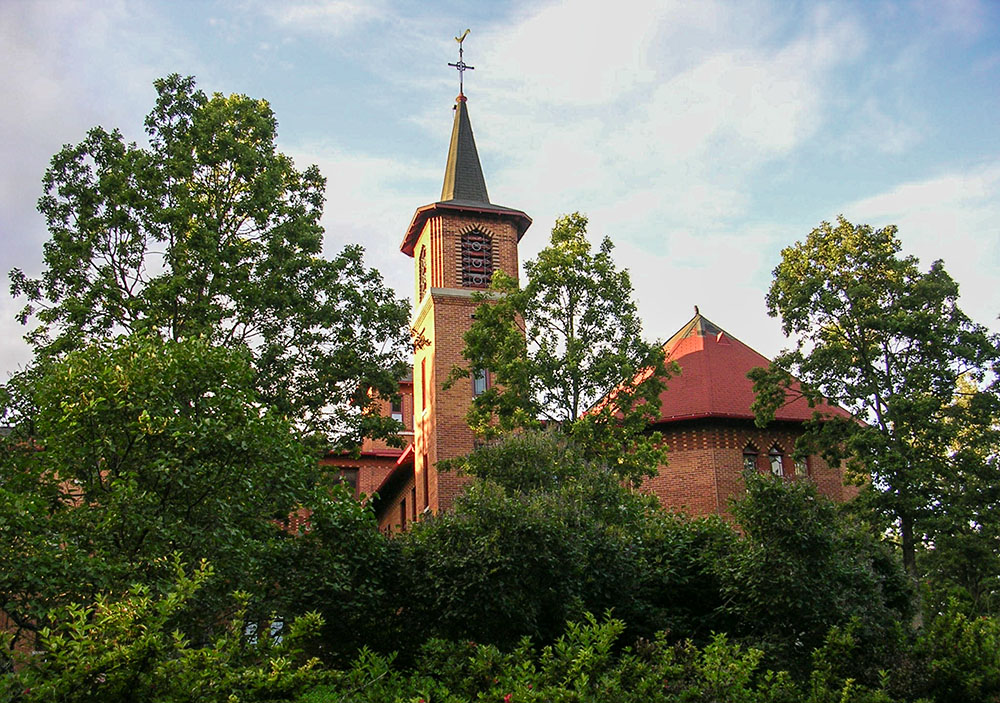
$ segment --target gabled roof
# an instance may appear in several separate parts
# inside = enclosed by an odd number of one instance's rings
[[[512,219],[516,227],[518,241],[532,222],[530,217],[522,211],[490,203],[470,121],[465,96],[461,94],[456,99],[454,122],[440,201],[417,209],[407,230],[400,248],[402,252],[412,257],[415,245],[425,221],[433,215],[450,211]]]
[[[725,418],[754,419],[750,407],[755,398],[752,382],[746,377],[751,368],[768,366],[771,361],[696,312],[695,316],[667,341],[664,348],[668,362],[673,361],[679,365],[681,373],[670,378],[666,389],[661,395],[661,422],[667,422],[700,418]],[[805,399],[797,398],[776,411],[775,420],[801,422],[811,419],[815,411],[849,417],[849,413],[838,407],[822,403],[811,409]]]

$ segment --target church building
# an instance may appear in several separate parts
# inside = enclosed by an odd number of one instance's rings
[[[423,515],[449,510],[468,478],[435,469],[439,461],[472,452],[475,436],[464,420],[474,397],[489,387],[489,374],[459,380],[446,390],[442,387],[453,365],[462,363],[463,335],[471,323],[477,306],[471,295],[488,287],[494,271],[501,270],[516,279],[519,273],[518,243],[533,221],[525,212],[491,203],[476,147],[464,91],[460,91],[454,107],[454,120],[440,201],[418,207],[404,233],[400,250],[414,260],[414,308],[411,324],[416,341],[412,376],[400,382],[401,403],[383,402],[383,411],[404,423],[405,449],[392,448],[383,441],[367,440],[357,460],[332,455],[322,462],[338,469],[359,496],[377,494],[373,502],[382,530],[400,530]],[[746,372],[769,363],[767,359],[694,310],[696,315],[665,343],[666,360],[676,362],[682,372],[670,379],[661,397],[661,418],[650,428],[660,431],[669,448],[668,463],[641,488],[656,495],[665,507],[697,515],[726,512],[729,499],[740,492],[744,468],[773,473],[788,480],[812,480],[821,493],[835,500],[847,500],[858,489],[843,486],[842,474],[817,455],[794,461],[790,451],[813,411],[802,398],[784,406],[766,429],[756,428],[750,406],[755,398]],[[846,415],[842,409],[825,406],[819,410]]]

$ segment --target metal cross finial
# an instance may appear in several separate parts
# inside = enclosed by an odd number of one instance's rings
[[[459,59],[457,63],[449,63],[448,65],[457,69],[460,76],[460,95],[464,95],[464,70],[474,70],[474,67],[466,64],[463,59],[463,42],[470,32],[470,29],[466,29],[464,33],[459,37],[455,37],[455,39],[459,44]]]

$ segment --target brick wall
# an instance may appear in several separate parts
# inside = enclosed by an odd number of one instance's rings
[[[415,297],[419,297],[419,261],[421,248],[428,247],[428,289],[423,299],[417,299],[413,328],[426,344],[415,352],[414,375],[415,424],[414,429],[415,464],[415,481],[418,507],[430,506],[431,511],[448,510],[468,479],[448,472],[437,472],[438,461],[464,455],[473,449],[474,436],[464,420],[473,399],[471,379],[460,379],[447,390],[442,387],[452,368],[463,363],[464,334],[470,326],[477,305],[471,298],[476,289],[462,288],[461,263],[461,237],[474,228],[490,236],[494,271],[501,270],[516,279],[518,275],[517,230],[510,218],[479,213],[466,215],[451,213],[429,217],[415,245]]]
[[[665,423],[656,428],[662,433],[669,452],[666,465],[660,468],[658,475],[643,482],[642,490],[655,494],[667,509],[684,511],[692,515],[727,514],[730,499],[739,496],[744,489],[742,478],[744,450],[750,444],[757,452],[757,470],[763,473],[771,471],[768,454],[775,445],[781,450],[785,480],[812,480],[820,493],[834,500],[843,501],[856,495],[858,488],[843,485],[841,470],[830,467],[820,456],[808,456],[806,477],[797,476],[791,454],[800,431],[794,423],[774,424],[766,429],[758,429],[751,420],[727,420],[711,419]]]

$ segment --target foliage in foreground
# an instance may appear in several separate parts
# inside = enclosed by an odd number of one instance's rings
[[[54,610],[71,602],[92,603],[99,593],[121,593],[138,582],[158,594],[174,578],[169,557],[175,554],[188,563],[210,560],[217,575],[196,594],[197,605],[182,626],[186,634],[200,639],[220,618],[228,618],[229,594],[237,589],[254,595],[250,607],[258,615],[276,609],[289,614],[321,609],[328,624],[323,628],[329,651],[352,653],[381,629],[372,622],[389,609],[377,598],[386,569],[386,540],[377,531],[373,514],[342,489],[331,485],[289,420],[263,405],[255,389],[248,354],[212,345],[199,338],[174,341],[139,335],[90,346],[44,366],[30,386],[8,385],[0,407],[15,431],[2,442],[0,474],[0,607],[25,631],[51,625]],[[311,510],[310,530],[296,537],[283,521],[301,509]]]
[[[735,616],[729,630],[768,653],[767,665],[786,667],[797,673],[810,667],[810,652],[821,646],[831,628],[852,625],[859,653],[854,675],[873,683],[878,668],[889,665],[905,626],[912,618],[912,589],[896,558],[864,530],[839,514],[833,502],[819,495],[814,484],[804,481],[790,481],[750,472],[744,474],[747,496],[731,505],[734,517],[744,532],[738,548],[731,551],[721,568],[726,571],[721,580],[727,610]]]
[[[632,635],[651,636],[657,629],[672,628],[677,638],[707,635],[718,623],[718,586],[712,564],[730,550],[735,534],[719,519],[689,520],[665,514],[652,497],[629,491],[605,464],[587,458],[583,451],[558,431],[513,434],[465,458],[461,469],[477,478],[457,502],[453,512],[419,523],[396,540],[402,548],[401,570],[410,576],[400,600],[411,630],[440,637],[473,640],[510,647],[525,635],[548,644],[561,633],[567,620],[610,609],[628,621]]]
[[[815,653],[815,664],[806,680],[796,683],[787,672],[773,672],[762,666],[762,651],[732,643],[724,634],[717,634],[702,648],[688,642],[674,643],[662,634],[623,647],[624,623],[614,618],[597,619],[587,613],[580,621],[568,623],[564,634],[553,643],[540,647],[526,639],[508,651],[470,641],[429,640],[422,649],[418,665],[408,672],[394,668],[391,660],[365,651],[350,670],[337,675],[337,682],[319,687],[302,698],[303,703],[331,703],[335,700],[354,703],[397,702],[454,703],[477,700],[511,703],[582,703],[586,701],[616,703],[687,703],[719,701],[738,703],[892,703],[882,684],[870,689],[838,674],[829,661],[852,646],[850,634],[834,633],[829,643]]]
[[[288,420],[260,405],[247,355],[211,345],[198,337],[178,342],[140,335],[92,345],[45,366],[34,384],[26,387],[11,383],[0,407],[15,429],[0,453],[0,531],[5,547],[0,556],[0,606],[22,627],[44,627],[53,608],[72,601],[90,603],[98,593],[121,592],[136,582],[156,590],[173,576],[167,558],[177,552],[188,564],[210,559],[220,577],[199,592],[200,609],[214,617],[228,593],[236,589],[254,591],[274,578],[261,570],[267,555],[290,536],[279,522],[314,496],[315,462]]]
[[[322,627],[322,619],[316,614],[305,615],[283,626],[279,640],[265,636],[248,639],[244,609],[238,607],[231,622],[207,644],[194,643],[178,631],[178,619],[213,575],[212,568],[204,564],[189,576],[178,566],[174,585],[163,597],[153,597],[146,587],[137,586],[118,599],[101,594],[92,606],[70,605],[56,619],[57,625],[41,630],[38,653],[23,661],[19,672],[0,681],[5,699],[29,703],[102,701],[112,703],[140,700],[156,703],[235,703],[245,701],[288,701],[327,679],[318,659],[307,656],[302,645]]]
[[[894,667],[880,671],[873,683],[860,683],[851,671],[864,654],[856,634],[864,626],[857,620],[831,630],[811,656],[810,666],[799,675],[769,669],[763,651],[737,643],[723,633],[712,635],[702,647],[659,632],[649,638],[629,639],[623,621],[607,616],[600,620],[587,613],[568,623],[560,637],[541,647],[527,638],[505,649],[469,640],[428,639],[411,667],[398,666],[394,657],[362,649],[344,669],[328,669],[308,653],[323,621],[317,614],[307,614],[282,628],[279,639],[263,635],[251,637],[242,611],[208,643],[197,647],[175,630],[176,617],[213,572],[204,565],[189,576],[181,572],[166,595],[154,598],[141,586],[118,598],[101,597],[93,607],[70,606],[58,627],[43,632],[42,653],[25,658],[19,671],[0,679],[0,697],[22,703],[149,700],[155,703],[285,701],[308,703],[457,703],[480,700],[514,703],[584,702],[685,703],[720,701],[748,703],[989,703],[1000,698],[1000,625],[991,618],[970,618],[955,609],[939,613],[899,654]]]
[[[603,463],[588,459],[571,440],[557,432],[525,432],[481,448],[463,460],[462,469],[476,478],[453,512],[419,524],[396,540],[403,548],[402,571],[410,576],[400,601],[410,630],[451,639],[467,638],[508,648],[526,635],[545,645],[560,635],[565,621],[610,609],[628,625],[627,638],[652,637],[655,632],[669,630],[672,642],[690,639],[702,647],[714,632],[726,632],[736,642],[765,651],[767,666],[786,668],[797,675],[810,668],[810,655],[831,628],[859,620],[855,635],[864,654],[856,674],[873,683],[880,667],[889,666],[899,635],[899,624],[911,620],[910,589],[897,560],[865,532],[844,519],[812,483],[748,474],[746,495],[733,508],[740,531],[718,518],[693,519],[664,512],[652,497],[629,491]]]

